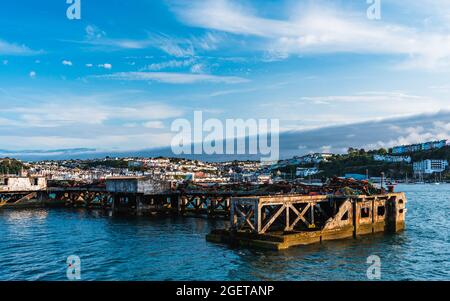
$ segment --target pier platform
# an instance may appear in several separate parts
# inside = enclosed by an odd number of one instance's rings
[[[381,232],[399,232],[405,228],[406,203],[406,197],[404,193],[389,193],[380,195],[341,196],[327,195],[312,196],[294,195],[239,197],[231,199],[230,228],[214,230],[206,236],[207,241],[211,242],[275,250],[280,250],[295,246],[319,243],[324,241],[359,237],[357,236]]]

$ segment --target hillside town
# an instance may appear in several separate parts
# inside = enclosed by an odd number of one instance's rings
[[[443,182],[450,181],[449,160],[450,148],[446,140],[410,145],[400,146],[390,149],[368,150],[349,148],[347,154],[314,153],[279,161],[269,166],[256,161],[206,162],[176,158],[119,158],[107,157],[102,159],[82,160],[47,160],[32,162],[23,162],[8,158],[0,159],[0,175],[43,176],[52,181],[64,181],[76,183],[91,183],[100,182],[109,177],[126,176],[150,176],[173,182],[190,182],[206,184],[248,183],[261,184],[296,181],[312,183],[321,183],[326,179],[334,176],[379,182],[382,177],[391,181],[411,183],[436,182]]]

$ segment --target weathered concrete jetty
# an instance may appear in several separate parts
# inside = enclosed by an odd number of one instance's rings
[[[286,249],[292,246],[318,243],[323,241],[357,237],[361,235],[383,232],[397,232],[405,229],[406,199],[405,193],[389,193],[380,195],[353,195],[349,196],[319,195],[315,196],[295,195],[241,197],[231,198],[230,229],[215,230],[206,236],[208,241],[213,242],[277,250]]]
[[[0,180],[0,208],[6,209],[42,207],[63,207],[111,210],[115,214],[144,215],[167,214],[190,215],[214,217],[228,216],[230,212],[230,200],[232,196],[241,196],[252,195],[248,191],[222,191],[197,189],[179,189],[168,182],[150,177],[115,177],[107,178],[105,182],[100,185],[80,185],[70,186],[54,183],[49,186],[45,177],[20,177],[2,176]]]

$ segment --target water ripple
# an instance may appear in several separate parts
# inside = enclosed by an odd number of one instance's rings
[[[378,255],[382,261],[382,280],[450,280],[450,246],[449,239],[450,185],[413,185],[397,187],[407,193],[408,201],[407,230],[397,235],[378,235],[300,247],[279,252],[229,248],[225,246],[207,243],[203,236],[212,229],[225,226],[226,222],[216,220],[212,221],[196,218],[118,218],[105,215],[100,211],[70,210],[40,210],[0,211],[1,238],[0,243],[0,280],[66,280],[66,259],[70,254],[81,257],[82,280],[366,280],[367,256]]]

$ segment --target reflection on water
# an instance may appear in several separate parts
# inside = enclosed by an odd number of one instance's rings
[[[226,221],[197,218],[156,217],[128,218],[107,216],[103,211],[71,210],[42,210],[0,211],[0,229],[1,233],[0,248],[0,280],[66,280],[66,259],[70,254],[81,257],[82,279],[87,280],[366,280],[367,256],[377,255],[381,258],[382,280],[450,280],[450,246],[449,239],[450,185],[433,186],[429,185],[407,185],[396,188],[406,192],[408,197],[407,230],[399,234],[366,236],[357,240],[349,239],[293,248],[279,252],[233,248],[206,242],[204,236],[212,229],[226,226]]]
[[[37,221],[43,219],[47,218],[48,214],[48,211],[39,209],[40,210],[22,210],[12,211],[8,214],[6,218],[8,223],[12,223],[15,225],[25,224],[31,220]]]

